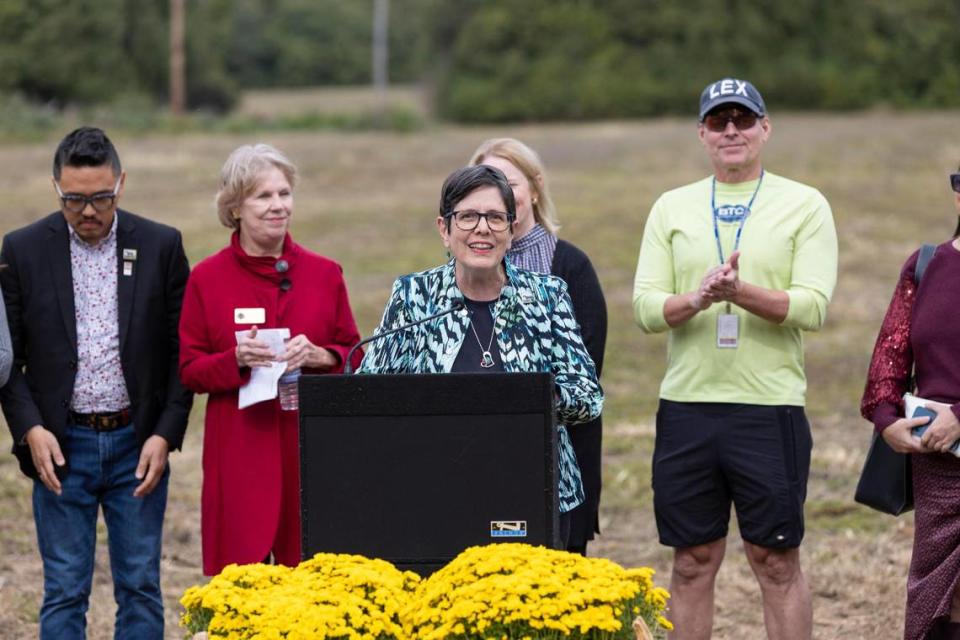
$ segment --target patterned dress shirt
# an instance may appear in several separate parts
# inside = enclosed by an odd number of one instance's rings
[[[129,406],[130,402],[122,370],[119,348],[119,326],[117,284],[117,213],[107,236],[95,245],[87,244],[69,226],[72,275],[76,321],[78,360],[71,409],[79,413],[115,412]]]
[[[537,223],[529,232],[520,238],[515,238],[509,251],[507,257],[511,264],[519,268],[538,273],[550,273],[554,254],[557,244],[557,237]]]

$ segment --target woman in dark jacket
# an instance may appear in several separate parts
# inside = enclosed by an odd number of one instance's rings
[[[512,246],[507,255],[511,264],[526,270],[558,276],[566,282],[576,318],[586,347],[596,366],[597,375],[601,375],[607,329],[607,316],[604,296],[594,268],[585,253],[569,242],[557,238],[558,225],[555,207],[549,193],[545,170],[537,152],[514,138],[495,138],[483,142],[471,156],[470,165],[490,165],[503,172],[513,190],[516,206],[516,221]],[[602,481],[601,474],[602,417],[570,429],[570,435],[584,484],[585,502],[571,512],[571,529],[567,549],[585,555],[587,542],[600,532],[598,513]]]

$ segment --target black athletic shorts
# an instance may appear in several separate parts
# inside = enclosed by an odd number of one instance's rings
[[[770,406],[724,403],[690,403],[661,400],[656,421],[656,440],[653,462],[654,507],[660,542],[665,545],[679,548],[705,544],[727,536],[731,502],[735,506],[741,537],[750,543],[769,548],[791,548],[799,546],[804,534],[803,512],[812,444],[810,428],[801,406]]]

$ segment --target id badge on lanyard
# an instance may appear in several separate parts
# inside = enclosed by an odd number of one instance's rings
[[[761,186],[764,172],[761,171],[757,186],[747,205],[728,205],[717,208],[715,201],[715,193],[716,179],[714,177],[711,192],[711,206],[715,236],[720,264],[725,262],[720,238],[718,220],[726,222],[740,222],[736,233],[733,252],[738,250],[744,224],[751,211],[752,205]],[[732,312],[731,304],[727,301],[724,312],[717,315],[716,342],[717,348],[736,349],[739,344],[739,316]]]
[[[726,312],[718,314],[717,319],[717,348],[737,348],[739,343],[739,316],[731,312],[730,305],[726,304]]]

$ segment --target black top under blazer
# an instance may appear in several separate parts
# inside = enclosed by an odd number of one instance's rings
[[[551,273],[563,279],[567,284],[575,315],[587,350],[594,362],[599,379],[602,371],[607,331],[607,312],[605,300],[598,277],[587,255],[574,245],[562,239],[558,239],[551,267]],[[602,483],[601,451],[602,447],[602,417],[571,427],[569,433],[580,469],[586,501],[571,512],[571,526],[568,547],[582,547],[599,532],[599,505]]]

